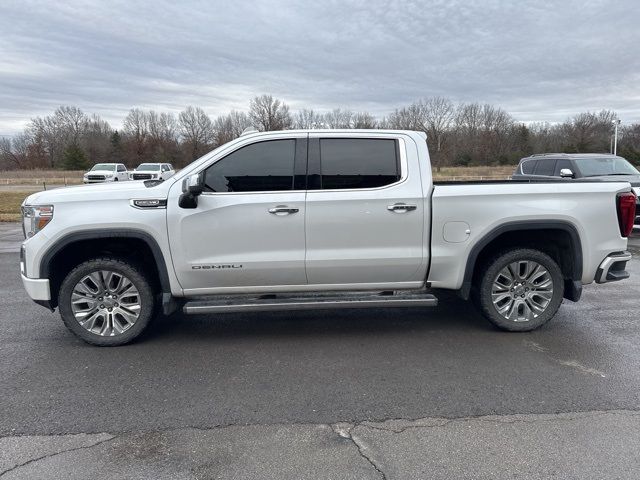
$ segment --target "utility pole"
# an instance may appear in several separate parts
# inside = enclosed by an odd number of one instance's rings
[[[618,132],[618,128],[622,120],[618,119],[612,122],[614,125],[614,134],[613,153],[615,155],[617,155],[617,146]]]

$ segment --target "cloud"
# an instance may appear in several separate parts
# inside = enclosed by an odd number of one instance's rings
[[[64,2],[4,0],[0,20],[0,134],[15,133],[33,116],[48,114],[61,104],[77,105],[88,113],[98,113],[117,127],[131,106],[178,112],[189,104],[202,106],[211,116],[233,109],[247,109],[249,98],[265,92],[284,99],[294,109],[306,107],[325,110],[337,107],[369,111],[379,117],[422,96],[443,95],[458,101],[490,102],[505,108],[520,121],[561,121],[577,111],[615,109],[625,122],[640,121],[640,59],[638,55],[640,10],[633,0],[543,2],[472,1],[390,2],[381,0],[304,2],[111,1],[71,1]]]

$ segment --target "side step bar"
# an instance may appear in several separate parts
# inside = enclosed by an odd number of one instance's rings
[[[289,294],[285,296],[278,295],[248,296],[243,295],[233,296],[218,296],[188,301],[183,305],[183,313],[188,314],[202,314],[236,312],[254,312],[292,310],[367,308],[422,307],[432,307],[437,305],[438,301],[434,295],[421,291],[416,292],[384,292],[376,294],[369,292],[364,292],[344,294],[339,293],[311,295],[293,295]]]

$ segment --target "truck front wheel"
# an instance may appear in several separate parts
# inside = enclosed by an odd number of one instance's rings
[[[550,256],[540,251],[532,249],[514,249],[496,255],[486,263],[478,284],[477,301],[485,317],[500,329],[511,331],[528,331],[536,329],[550,320],[556,313],[562,302],[564,291],[564,282],[560,267]]]
[[[72,270],[63,281],[59,293],[59,308],[62,319],[69,330],[88,343],[99,346],[116,346],[129,343],[141,334],[152,319],[154,312],[154,297],[150,282],[142,270],[122,259],[114,258],[99,258],[83,262]]]

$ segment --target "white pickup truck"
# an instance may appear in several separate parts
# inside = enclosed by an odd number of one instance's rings
[[[583,285],[627,279],[627,239],[634,220],[636,199],[628,182],[577,181],[569,183],[525,181],[438,184],[433,182],[425,135],[412,131],[312,130],[249,133],[207,154],[164,182],[142,181],[72,187],[33,194],[23,204],[25,238],[21,251],[22,280],[30,298],[54,311],[57,306],[67,328],[87,342],[104,346],[125,344],[140,335],[161,307],[166,315],[180,308],[186,314],[325,308],[423,307],[436,305],[438,289],[457,290],[463,299],[473,298],[486,318],[502,330],[529,331],[553,318],[564,298],[577,302]]]

